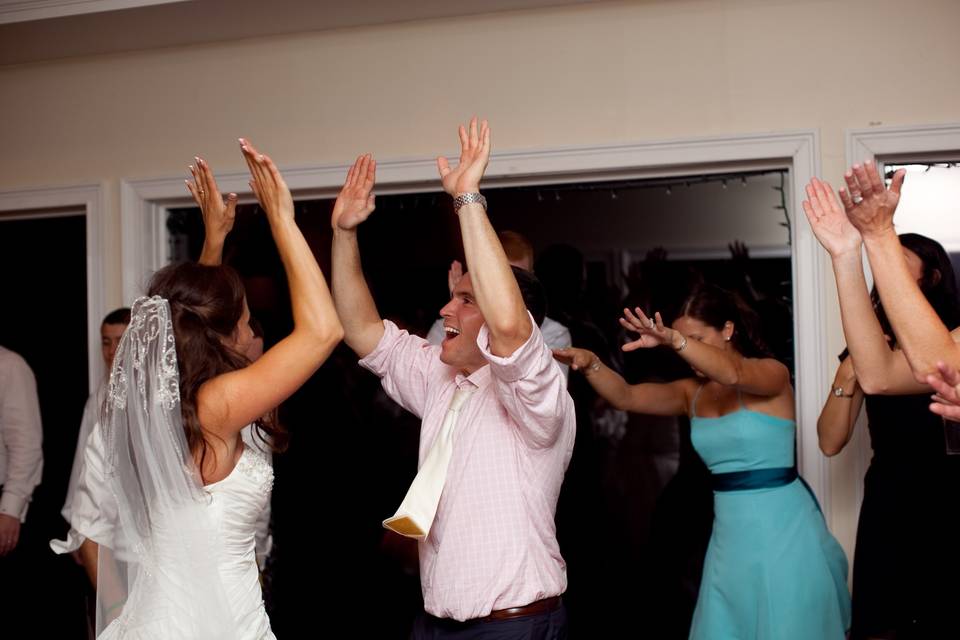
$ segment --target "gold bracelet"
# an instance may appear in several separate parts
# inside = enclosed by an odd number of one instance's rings
[[[599,358],[595,357],[595,358],[588,367],[585,371],[596,372],[601,368],[601,362]]]

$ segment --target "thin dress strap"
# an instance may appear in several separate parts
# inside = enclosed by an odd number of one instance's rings
[[[701,383],[698,387],[696,391],[692,400],[691,409],[691,417],[696,417],[696,405],[700,394],[703,388],[705,383]]]

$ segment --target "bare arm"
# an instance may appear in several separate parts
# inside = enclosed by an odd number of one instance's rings
[[[85,539],[81,544],[77,552],[80,563],[84,569],[93,587],[97,589],[98,567],[99,544],[89,539]]]
[[[349,171],[344,185],[334,206],[331,221],[333,232],[332,255],[332,279],[334,300],[344,326],[345,341],[357,355],[363,358],[374,350],[385,332],[383,324],[363,274],[357,237],[357,227],[374,211],[374,198],[372,191],[375,181],[376,163],[368,153],[359,157]]]
[[[224,201],[209,166],[201,157],[195,157],[195,165],[188,166],[194,181],[186,180],[186,185],[196,203],[201,209],[205,232],[203,248],[199,260],[200,264],[213,266],[221,264],[223,249],[226,237],[232,229],[235,221],[237,198],[237,194],[231,192]]]
[[[471,203],[460,208],[458,212],[467,265],[477,302],[490,333],[490,349],[495,356],[507,357],[526,342],[533,329],[518,285],[502,247],[482,205]],[[438,166],[445,191],[453,196],[479,192],[479,184],[489,159],[490,147],[490,132],[486,121],[478,122],[475,116],[467,128],[460,125],[461,154],[457,168],[451,169],[445,157],[438,158]]]
[[[899,344],[918,382],[926,382],[926,376],[936,371],[936,363],[940,360],[946,361],[952,366],[960,366],[960,353],[948,329],[928,302],[917,284],[908,272],[900,243],[895,233],[885,236],[865,239],[866,248],[881,300]]]
[[[844,333],[859,385],[866,394],[888,395],[923,392],[927,388],[917,382],[902,352],[891,350],[881,327],[868,292],[861,257],[862,245],[861,234],[850,222],[836,198],[829,184],[814,178],[806,189],[808,199],[803,202],[805,214],[817,239],[830,255],[836,280]]]
[[[838,368],[832,387],[817,422],[817,430],[820,449],[826,456],[834,456],[844,448],[851,438],[865,395],[858,385],[852,359],[848,355]],[[835,395],[834,390],[839,388],[841,395]]]
[[[572,348],[554,349],[554,356],[558,361],[569,365],[575,371],[581,371],[595,391],[616,409],[652,415],[687,415],[690,404],[692,383],[690,379],[681,380],[665,384],[657,383],[628,384],[619,374],[603,364],[595,354],[586,349]]]
[[[295,223],[292,197],[282,177],[270,158],[260,153],[247,141],[241,139],[241,147],[253,178],[251,185],[266,214],[288,279],[294,325],[292,332],[248,367],[215,377],[202,385],[198,394],[198,416],[203,427],[222,436],[234,436],[245,426],[278,405],[300,387],[321,365],[342,337],[343,331],[325,280],[307,243]]]
[[[862,234],[877,288],[887,316],[918,382],[926,382],[927,375],[935,372],[937,362],[941,360],[955,367],[960,365],[960,352],[940,318],[927,300],[908,270],[901,246],[893,225],[893,216],[899,200],[905,173],[902,169],[895,174],[890,189],[886,189],[874,162],[868,162],[863,165],[855,165],[845,176],[849,192],[863,199],[855,203],[849,196],[841,195],[851,222]]]
[[[624,309],[624,317],[619,320],[625,328],[640,334],[639,338],[622,346],[624,351],[667,345],[671,346],[685,361],[708,378],[724,385],[733,386],[750,394],[769,397],[778,396],[790,387],[789,372],[785,365],[772,358],[746,358],[732,349],[721,349],[696,340],[689,340],[679,332],[663,324],[661,315],[657,312],[651,321],[638,306],[635,316],[629,309]]]

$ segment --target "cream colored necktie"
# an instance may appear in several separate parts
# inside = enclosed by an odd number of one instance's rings
[[[476,387],[457,388],[453,396],[439,432],[403,501],[394,516],[383,521],[383,526],[399,534],[421,540],[426,539],[435,516],[440,497],[445,483],[448,467],[452,453],[455,427],[461,409],[471,394],[476,391]]]

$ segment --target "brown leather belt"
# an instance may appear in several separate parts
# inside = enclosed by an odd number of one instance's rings
[[[555,596],[539,600],[523,606],[507,608],[493,611],[487,616],[475,619],[479,621],[507,620],[526,616],[537,615],[551,612],[557,610],[561,604],[561,596]]]

